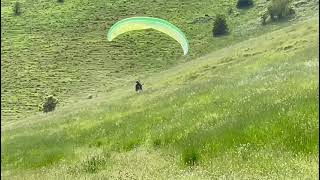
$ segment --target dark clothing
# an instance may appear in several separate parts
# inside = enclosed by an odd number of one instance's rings
[[[142,84],[141,83],[137,81],[136,84],[136,86],[135,86],[137,93],[140,89],[142,92]]]

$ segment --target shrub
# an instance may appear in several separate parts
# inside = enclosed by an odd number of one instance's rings
[[[253,5],[253,0],[238,0],[237,3],[237,8],[240,8],[238,9],[243,8],[247,8]]]
[[[268,7],[268,14],[269,14],[271,19],[273,20],[280,19],[289,15],[290,15],[294,14],[294,10],[290,7],[290,0],[271,0],[271,2]]]
[[[213,28],[212,33],[213,31],[213,36],[216,36],[223,35],[228,33],[228,28],[226,20],[224,16],[220,15],[218,15],[214,21]]]
[[[62,3],[65,1],[63,0],[57,0],[57,2]]]
[[[193,148],[189,148],[185,150],[182,154],[182,160],[185,165],[192,166],[196,164],[197,164],[197,163],[199,160],[199,155],[197,151]]]
[[[161,140],[160,139],[157,139],[153,140],[153,146],[155,147],[159,147],[161,144]]]
[[[44,101],[44,103],[40,106],[40,110],[46,113],[49,112],[54,111],[56,106],[58,103],[58,99],[57,99],[51,95],[49,96],[47,96]]]
[[[87,158],[87,159],[81,163],[82,170],[85,172],[90,173],[94,173],[98,171],[101,167],[101,166],[105,165],[107,160],[105,156],[99,155],[94,155],[96,156],[88,157]]]
[[[21,6],[19,2],[15,2],[13,9],[15,15],[20,15],[21,13]]]

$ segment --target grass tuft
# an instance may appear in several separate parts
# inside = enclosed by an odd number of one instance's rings
[[[196,165],[199,161],[200,157],[199,153],[197,149],[193,147],[189,147],[183,151],[182,154],[182,160],[183,164],[184,164],[188,166],[192,166]]]
[[[105,156],[99,155],[96,155],[87,157],[84,161],[81,162],[80,167],[83,172],[90,173],[95,173],[99,170],[105,165],[106,165],[107,159]]]

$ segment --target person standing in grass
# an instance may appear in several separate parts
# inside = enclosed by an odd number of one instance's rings
[[[142,88],[142,84],[138,81],[136,81],[136,84],[135,88],[137,93],[139,93],[143,91]]]

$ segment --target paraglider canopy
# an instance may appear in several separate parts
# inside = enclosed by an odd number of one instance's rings
[[[186,37],[182,31],[174,25],[162,19],[150,17],[133,17],[131,18],[127,18],[119,21],[112,26],[109,30],[107,35],[108,41],[111,41],[118,36],[129,31],[147,29],[154,29],[164,33],[168,35],[172,38],[179,42],[183,50],[185,56],[188,53],[189,47]]]

